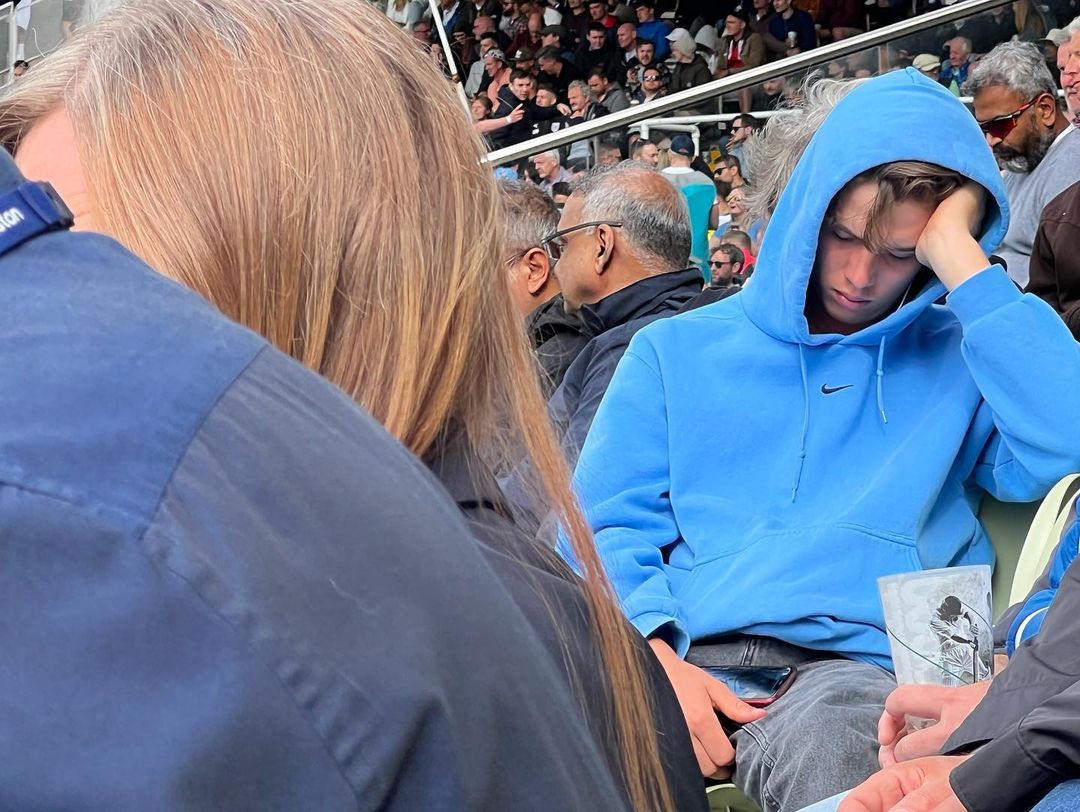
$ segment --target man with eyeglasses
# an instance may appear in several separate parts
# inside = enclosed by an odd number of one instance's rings
[[[744,153],[746,141],[756,132],[762,128],[764,122],[750,114],[744,114],[732,120],[726,150],[728,154],[735,157],[740,163],[743,179],[748,182],[750,178]]]
[[[1029,259],[1043,209],[1055,197],[1080,178],[1080,134],[1064,114],[1056,94],[1057,89],[1040,49],[1031,43],[1009,42],[999,45],[977,63],[964,87],[966,93],[973,96],[975,116],[1004,174],[1005,185],[1011,208],[1011,225],[996,253],[1006,261],[1009,275],[1022,288],[1029,282]]]
[[[633,94],[630,101],[632,106],[649,102],[666,95],[666,89],[664,85],[663,72],[659,66],[650,66],[643,71],[641,87]]]
[[[683,196],[662,174],[634,160],[595,170],[583,179],[565,204],[557,229],[541,242],[551,259],[568,312],[579,312],[592,338],[571,365],[548,405],[570,460],[576,459],[596,411],[626,347],[638,329],[658,319],[673,315],[702,290],[702,272],[688,266],[691,242],[689,214]]]

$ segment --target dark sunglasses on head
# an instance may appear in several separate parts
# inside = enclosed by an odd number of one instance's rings
[[[612,221],[589,221],[555,232],[541,240],[539,246],[544,250],[552,264],[556,263],[561,257],[566,245],[566,235],[582,229],[606,225],[613,228],[621,228],[623,223]]]
[[[978,122],[980,128],[984,133],[1000,140],[1006,139],[1018,125],[1020,116],[1038,102],[1044,94],[1039,94],[1038,96],[1011,113],[994,117],[984,121]]]

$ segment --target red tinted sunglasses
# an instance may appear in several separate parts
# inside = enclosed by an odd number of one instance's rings
[[[1041,97],[1048,94],[1042,93],[1013,112],[1008,114],[998,116],[978,123],[983,133],[1000,140],[1005,140],[1017,126],[1021,115],[1038,102]]]

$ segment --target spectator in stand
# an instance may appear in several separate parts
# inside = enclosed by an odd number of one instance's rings
[[[588,12],[591,22],[596,22],[600,23],[609,31],[613,30],[618,24],[618,19],[612,15],[608,13],[608,8],[606,0],[588,0]]]
[[[552,190],[552,200],[556,207],[560,211],[572,192],[572,186],[568,183],[560,182],[553,185]]]
[[[507,63],[506,57],[501,50],[494,49],[487,52],[483,58],[485,72],[488,78],[486,93],[493,104],[498,104],[500,91],[508,85],[512,74],[512,69]]]
[[[491,35],[496,37],[500,50],[509,46],[510,41],[497,27],[495,18],[488,16],[479,16],[474,21],[472,26],[473,38],[478,42],[486,35]]]
[[[526,6],[528,5],[527,0],[503,0],[502,4],[503,12],[499,24],[499,30],[507,37],[507,41],[512,44],[519,35],[527,31],[528,16]]]
[[[1080,342],[1080,252],[1077,248],[1080,244],[1080,181],[1071,186],[1051,201],[1043,211],[1029,260],[1029,280],[1025,290],[1040,297],[1060,314],[1076,339]]]
[[[822,42],[832,42],[851,37],[863,32],[866,26],[866,6],[862,0],[823,0],[818,18],[818,34]]]
[[[744,259],[741,272],[741,275],[745,277],[749,276],[756,262],[756,257],[751,249],[753,248],[751,239],[747,233],[739,229],[728,229],[720,239],[720,244],[727,244],[736,246],[742,251]]]
[[[670,93],[675,93],[710,82],[712,77],[703,57],[697,53],[696,42],[686,29],[676,28],[667,35],[673,57],[676,64],[667,87]]]
[[[475,14],[471,2],[460,0],[439,0],[439,6],[444,30],[452,34],[464,34],[470,31]]]
[[[621,69],[620,58],[613,45],[608,41],[606,30],[601,22],[590,22],[586,39],[574,58],[579,71],[587,77],[594,69],[600,68],[609,81],[617,81],[621,75]]]
[[[726,150],[729,155],[733,156],[739,161],[742,177],[747,181],[752,181],[744,152],[748,139],[762,129],[763,121],[750,114],[745,113],[732,120],[729,138],[726,144]]]
[[[556,91],[551,85],[545,84],[538,86],[536,98],[536,102],[539,107],[546,108],[554,108],[558,106],[558,97]]]
[[[773,77],[755,87],[753,92],[751,110],[766,111],[776,109],[784,100],[784,77]]]
[[[655,48],[654,57],[657,61],[664,61],[670,52],[670,46],[666,36],[672,29],[671,24],[664,20],[658,19],[656,15],[656,0],[632,0],[637,17],[637,34],[639,38],[647,39],[653,42]]]
[[[30,64],[27,60],[19,59],[13,63],[12,74],[14,79],[17,80],[23,77],[30,69]]]
[[[940,78],[941,62],[940,58],[931,54],[919,54],[914,59],[912,65],[915,69],[919,71],[925,76],[933,81],[940,83]]]
[[[578,46],[586,41],[588,26],[592,20],[587,8],[585,0],[568,0],[566,8],[569,13],[564,14],[563,23],[569,34],[569,41]]]
[[[535,77],[539,72],[534,53],[530,50],[526,48],[521,48],[514,53],[512,57],[513,68],[525,72]]]
[[[691,236],[690,264],[702,270],[703,278],[707,281],[708,233],[711,213],[716,199],[716,188],[710,177],[692,168],[696,152],[693,141],[688,135],[678,134],[672,138],[669,154],[669,166],[662,170],[662,174],[686,197],[690,220]]]
[[[744,260],[744,256],[742,250],[731,244],[723,243],[712,252],[709,263],[710,269],[710,288],[731,295],[739,290],[739,280],[741,276]]]
[[[744,186],[745,181],[742,175],[741,162],[737,156],[730,153],[722,156],[717,162],[714,171],[714,179],[725,187],[724,193],[725,197],[731,190]]]
[[[541,32],[543,28],[543,19],[541,13],[530,13],[528,17],[526,30],[520,34],[512,41],[509,52],[516,53],[522,49],[527,49],[534,54],[543,47]]]
[[[550,198],[552,194],[552,187],[556,182],[573,183],[573,177],[561,164],[561,156],[559,151],[555,149],[536,155],[531,159],[540,180],[538,187]]]
[[[555,107],[541,107],[535,99],[536,79],[530,74],[520,70],[514,70],[511,74],[510,83],[500,91],[498,103],[491,120],[476,126],[480,133],[490,133],[490,139],[496,147],[510,146],[529,139],[535,125],[561,117],[562,113]]]
[[[764,137],[784,164],[770,170],[786,178],[753,280],[736,298],[637,333],[604,396],[576,469],[574,482],[624,609],[662,658],[687,713],[704,775],[735,763],[734,779],[765,812],[798,810],[876,772],[878,748],[874,733],[885,697],[896,687],[876,582],[880,575],[993,560],[993,550],[975,515],[979,489],[1015,501],[1039,498],[1066,472],[1080,467],[1080,405],[1073,394],[1080,375],[1080,348],[1045,302],[1022,294],[987,256],[1006,228],[1008,207],[999,173],[970,114],[959,101],[912,69],[857,84],[820,80],[803,93],[807,109],[829,109],[822,126],[809,126],[821,112],[773,118]],[[727,706],[735,697],[699,666],[737,664],[798,665],[799,675],[782,699],[754,718]],[[738,432],[702,430],[701,404],[720,402],[741,420]],[[735,497],[715,484],[740,478]],[[741,725],[725,732],[722,717]]]
[[[505,262],[509,272],[511,294],[518,312],[525,321],[532,346],[542,368],[545,396],[549,397],[561,382],[566,370],[590,339],[579,317],[566,311],[547,253],[540,246],[541,239],[556,230],[560,214],[555,202],[534,186],[520,181],[501,181],[500,185],[504,217],[507,230],[505,252],[510,258]]]
[[[558,51],[561,55],[564,61],[572,65],[574,64],[574,53],[570,46],[566,30],[561,24],[547,25],[541,31],[541,40],[544,48],[552,48]]]
[[[484,58],[490,51],[498,49],[497,39],[492,32],[482,35],[478,43],[478,50],[481,58],[477,60],[469,67],[465,84],[466,95],[472,98],[482,91],[486,91],[487,86],[490,82],[490,76],[487,72]]]
[[[568,62],[561,52],[555,46],[546,46],[537,53],[537,61],[540,71],[538,79],[541,83],[548,84],[554,87],[561,100],[567,100],[567,92],[571,83],[580,79],[580,74],[572,63]]]
[[[1037,43],[1045,37],[1051,26],[1047,24],[1047,20],[1040,9],[1033,0],[1017,0],[1013,3],[1014,17],[1017,30],[1017,36],[1020,41]]]
[[[501,5],[499,0],[470,0],[472,11],[472,15],[474,19],[482,16],[490,18],[494,20],[501,16]]]
[[[752,29],[761,36],[765,40],[769,35],[769,27],[773,13],[771,0],[751,0],[750,24]],[[769,53],[767,58],[772,59],[774,54]]]
[[[421,19],[412,26],[411,34],[414,39],[426,47],[431,43],[432,29],[432,24],[429,20]]]
[[[715,76],[719,63],[719,41],[716,28],[712,25],[703,25],[694,35],[697,53],[703,58],[711,75]]]
[[[631,151],[631,158],[632,160],[644,163],[653,168],[657,168],[659,163],[659,151],[656,144],[650,141],[643,139],[639,139],[634,145]]]
[[[948,59],[942,63],[939,75],[939,83],[948,88],[954,95],[959,96],[973,64],[971,42],[968,38],[959,36],[951,39],[945,44],[948,49]]]
[[[903,19],[911,11],[911,5],[905,0],[876,0],[875,4],[867,6],[866,10],[870,18],[871,27],[876,28],[895,23]]]
[[[966,21],[963,27],[964,34],[971,43],[973,52],[979,54],[985,54],[998,44],[1011,40],[1017,33],[1014,11],[1009,5],[1002,5],[974,17]]]
[[[601,167],[609,167],[618,164],[623,160],[622,149],[618,144],[609,142],[602,142],[598,149],[597,165]]]
[[[632,95],[641,88],[644,70],[651,66],[660,65],[655,61],[656,45],[650,40],[639,38],[636,43],[635,60],[627,69],[627,91]]]
[[[571,83],[568,89],[568,96],[570,112],[568,117],[572,124],[593,120],[608,113],[607,109],[597,102],[593,91],[586,82],[578,80]]]
[[[491,116],[493,106],[490,98],[485,95],[479,95],[472,99],[470,106],[472,115],[472,119],[474,123],[486,120]]]
[[[764,39],[751,28],[749,12],[743,4],[734,7],[725,18],[725,32],[719,43],[717,64],[713,76],[720,78],[751,68],[757,67],[765,62],[767,54]],[[747,113],[752,109],[752,92],[749,87],[739,91],[740,112]]]
[[[293,0],[127,0],[66,46],[24,96],[5,92],[2,141],[87,205],[75,217],[120,239],[194,294],[152,276],[107,238],[84,235],[74,257],[101,260],[101,268],[77,268],[56,234],[43,237],[43,261],[5,267],[5,425],[4,569],[5,650],[20,666],[0,669],[4,699],[26,711],[4,719],[4,806],[65,808],[80,796],[105,809],[525,809],[704,809],[677,703],[611,599],[552,432],[506,281],[498,191],[452,90],[382,14],[362,0],[321,0],[317,13],[299,13]],[[588,563],[580,579],[532,542],[506,510],[492,471],[525,453],[533,463],[538,487],[569,527]],[[359,402],[430,469],[419,471],[354,409]],[[400,138],[358,139],[356,121],[377,122]],[[78,273],[84,289],[69,302],[55,288]],[[434,476],[454,495],[455,511],[431,485]],[[218,319],[214,307],[276,345]],[[335,70],[306,76],[295,65],[330,65]],[[316,382],[282,353],[327,376]],[[295,171],[319,159],[323,172]]]
[[[772,0],[776,14],[769,20],[768,35],[765,39],[767,48],[777,57],[791,56],[817,47],[817,35],[814,21],[810,14],[794,6],[793,0]]]
[[[1061,87],[1063,91],[1065,104],[1069,117],[1075,126],[1080,126],[1080,63],[1077,59],[1080,55],[1080,17],[1076,17],[1068,26],[1066,32],[1070,38],[1058,48],[1057,57],[1057,63],[1059,70]]]
[[[674,314],[702,290],[702,273],[696,268],[686,268],[691,240],[685,198],[659,173],[636,162],[625,162],[614,167],[593,171],[582,180],[564,207],[557,231],[545,240],[568,310],[580,311],[594,337],[573,363],[549,403],[549,414],[562,437],[564,451],[571,460],[575,460],[616,367],[634,333],[646,324]]]
[[[658,66],[651,66],[644,69],[642,84],[638,91],[631,96],[631,105],[642,104],[667,95],[666,82],[666,77],[662,68]]]
[[[973,96],[975,115],[1002,169],[1011,209],[1010,226],[997,252],[1006,262],[1009,275],[1022,288],[1028,283],[1028,261],[1041,216],[1049,201],[1080,179],[1080,131],[1072,126],[1059,105],[1054,84],[1039,48],[1032,43],[1010,42],[999,45],[975,64],[964,91]]]
[[[637,57],[636,53],[637,47],[637,26],[630,21],[619,25],[616,31],[616,41],[619,64],[618,80],[623,81],[627,69],[632,67]]]
[[[618,84],[610,82],[602,67],[596,67],[589,73],[588,84],[594,95],[597,102],[609,112],[615,113],[626,109],[630,106],[630,102],[624,91]]]

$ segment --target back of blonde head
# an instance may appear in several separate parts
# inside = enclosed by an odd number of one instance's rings
[[[585,590],[613,698],[614,726],[623,754],[623,776],[636,809],[670,809],[638,658],[568,484],[568,473],[546,418],[529,349],[513,308],[505,277],[499,202],[492,173],[478,162],[483,149],[447,82],[412,41],[363,0],[127,0],[117,4],[0,100],[0,137],[10,149],[41,116],[62,105],[72,119],[96,223],[163,273],[197,290],[230,317],[250,327],[348,392],[417,455],[431,454],[453,426],[482,457],[496,464],[523,446],[534,462],[546,499],[563,521],[586,575]]]

